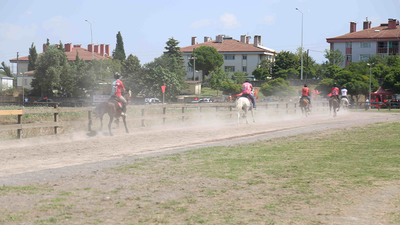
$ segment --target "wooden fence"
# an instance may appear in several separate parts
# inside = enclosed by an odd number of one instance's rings
[[[17,116],[17,123],[8,125],[0,125],[0,131],[17,130],[17,134],[18,138],[22,138],[22,133],[23,129],[37,128],[54,127],[54,133],[58,134],[58,127],[77,124],[82,124],[82,121],[59,121],[59,113],[78,112],[88,112],[88,130],[92,131],[92,113],[93,107],[71,108],[59,108],[58,105],[54,105],[54,108],[43,109],[29,108],[25,108],[17,110],[0,110],[0,116],[8,116],[13,115]],[[215,108],[214,114],[217,116],[225,116],[229,115],[229,118],[236,118],[235,103],[200,103],[198,104],[174,104],[152,105],[137,105],[129,106],[128,111],[132,111],[132,109],[140,110],[140,116],[134,117],[128,117],[126,121],[131,121],[136,120],[140,121],[141,126],[146,126],[146,121],[153,120],[158,120],[162,119],[163,124],[165,124],[167,119],[182,117],[181,118],[182,123],[188,118],[194,116],[201,116],[204,108],[210,109]],[[300,112],[299,105],[297,102],[277,103],[279,102],[268,103],[262,102],[257,104],[258,113],[281,113],[292,114]],[[54,114],[54,122],[32,123],[22,123],[23,115],[28,114],[43,114],[48,113]],[[322,111],[329,110],[329,106],[327,102],[313,102],[313,111]],[[158,109],[162,108],[162,114],[147,115],[147,112],[158,108]],[[167,109],[176,109],[180,111],[168,114],[167,113]],[[188,110],[189,108],[198,109],[195,112]]]

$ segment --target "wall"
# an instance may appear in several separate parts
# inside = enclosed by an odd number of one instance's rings
[[[290,82],[290,86],[303,86],[305,82],[305,80],[295,79],[287,79],[289,80],[286,80]],[[255,87],[261,87],[262,84],[267,82],[269,81],[251,81],[250,83]],[[308,81],[307,79],[307,84],[310,85],[316,85],[322,80],[316,79],[309,79]]]
[[[359,62],[360,60],[360,55],[363,54],[374,55],[376,54],[377,46],[377,42],[371,42],[371,48],[360,48],[360,42],[353,42],[352,47],[352,62]]]
[[[341,67],[345,67],[346,55],[346,44],[345,42],[342,42],[338,43],[334,43],[334,50],[335,50],[339,49],[342,53],[342,56],[343,54],[345,58],[343,59],[345,59]],[[354,54],[354,51],[353,52]]]

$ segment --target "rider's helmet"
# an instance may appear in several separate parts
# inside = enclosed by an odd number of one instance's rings
[[[304,84],[304,87],[307,87],[307,84]]]
[[[119,79],[121,76],[117,71],[114,75],[115,80],[116,79]]]
[[[337,87],[337,84],[335,82],[333,86],[336,87]]]
[[[346,87],[347,86],[343,86],[344,90]]]

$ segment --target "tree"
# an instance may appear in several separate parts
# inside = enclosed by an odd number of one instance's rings
[[[229,80],[229,75],[226,71],[225,73],[222,68],[218,68],[211,72],[211,77],[212,78],[208,79],[208,84],[212,89],[217,90],[217,96],[219,90],[222,90],[222,83]]]
[[[298,62],[299,62],[296,55],[288,51],[281,51],[275,58],[275,63],[272,70],[273,70],[273,74],[272,75],[273,78],[277,78],[281,76],[278,75],[283,75],[283,73],[278,71],[282,70],[297,69],[298,65],[299,65]]]
[[[391,91],[396,93],[400,93],[400,66],[399,66],[392,68],[390,72],[385,78],[382,86],[383,88]]]
[[[328,64],[328,65],[324,72],[323,71],[323,76],[324,78],[328,78],[332,79],[341,69],[336,65],[332,65]]]
[[[112,55],[114,59],[117,59],[121,61],[121,62],[125,60],[126,59],[126,55],[125,53],[123,39],[121,34],[119,30],[116,36],[117,41],[116,43],[116,47],[113,52]]]
[[[172,37],[171,38],[170,37],[166,43],[167,46],[164,48],[168,51],[165,53],[168,57],[172,57],[176,58],[177,61],[180,66],[181,64],[183,69],[185,67],[184,62],[183,55],[182,57],[182,52],[180,51],[180,47],[178,47],[178,46],[180,42],[176,40]]]
[[[335,65],[340,67],[343,66],[344,60],[345,58],[343,54],[342,56],[342,52],[339,49],[335,50],[329,50],[325,49],[325,52],[324,57],[328,60],[330,65]]]
[[[262,84],[260,89],[261,93],[263,93],[264,96],[269,96],[274,95],[279,97],[284,97],[289,96],[295,94],[295,90],[291,87],[290,86],[290,82],[288,81],[286,81],[282,78],[278,78],[272,80],[267,83]]]
[[[30,71],[35,70],[35,66],[37,58],[37,54],[36,47],[35,48],[34,43],[32,43],[31,47],[29,49],[28,66],[28,71]]]
[[[222,54],[218,53],[217,51],[214,47],[206,46],[201,46],[201,47],[195,49],[196,60],[195,65],[197,70],[202,70],[203,74],[203,82],[206,74],[207,76],[209,73],[222,66],[224,62],[224,58],[223,58]]]
[[[60,42],[58,46],[58,49],[61,51],[65,52],[65,49],[63,44],[60,39]]]
[[[121,70],[124,81],[125,86],[129,87],[129,88],[134,96],[141,92],[142,91],[143,81],[142,76],[143,78],[143,70],[140,64],[140,62],[137,56],[133,56],[131,53],[126,60],[122,62],[122,65]]]
[[[175,57],[171,58],[165,55],[163,55],[151,62],[144,65],[142,94],[143,92],[146,96],[157,97],[162,97],[161,86],[166,84],[165,96],[167,100],[175,100],[176,95],[180,94],[181,90],[187,87],[187,85],[182,74],[182,69],[179,64]]]
[[[43,94],[50,96],[54,95],[53,94],[53,89],[62,90],[61,81],[69,80],[67,77],[72,75],[69,72],[66,53],[58,50],[57,45],[51,45],[47,47],[45,54],[40,54],[37,60],[37,64],[33,79],[31,84],[34,89],[39,90]]]
[[[248,76],[248,73],[238,72],[234,72],[232,75],[232,81],[237,84],[243,84],[246,80],[246,78],[244,77]]]
[[[252,73],[254,76],[256,80],[266,80],[269,75],[269,71],[266,69],[256,68],[258,69],[255,69]]]
[[[322,79],[315,88],[315,89],[319,91],[321,96],[325,96],[329,94],[330,93],[332,88],[335,81],[331,78],[324,78],[326,79]]]
[[[0,69],[3,70],[6,76],[14,78],[13,77],[11,73],[10,66],[5,65],[5,64],[4,60],[1,64],[1,65]]]
[[[338,86],[341,87],[346,86],[349,95],[354,96],[356,96],[358,102],[358,95],[362,94],[364,95],[368,95],[369,91],[369,72],[367,76],[367,74],[362,74],[356,73],[346,70],[341,70],[339,73],[334,76],[334,79]],[[377,80],[372,77],[371,84],[372,90],[377,90],[379,87]]]

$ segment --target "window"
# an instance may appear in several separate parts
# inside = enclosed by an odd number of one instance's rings
[[[267,55],[266,58],[271,61],[272,60],[272,56],[271,55]]]
[[[24,86],[28,85],[27,79],[23,79],[23,84]]]
[[[247,72],[247,66],[243,66],[243,72]]]
[[[360,48],[371,48],[371,42],[360,42]]]
[[[350,55],[346,55],[346,61],[352,61],[351,58],[352,60],[352,56]]]
[[[225,72],[235,72],[235,67],[233,66],[225,66]]]
[[[247,60],[247,55],[242,55],[242,59],[245,60]]]
[[[352,48],[352,42],[346,42],[346,48]]]
[[[368,61],[370,59],[370,55],[360,55],[360,62],[361,60],[364,61]]]
[[[193,72],[193,67],[188,67],[188,72]]]
[[[225,55],[225,60],[235,60],[235,55]]]

